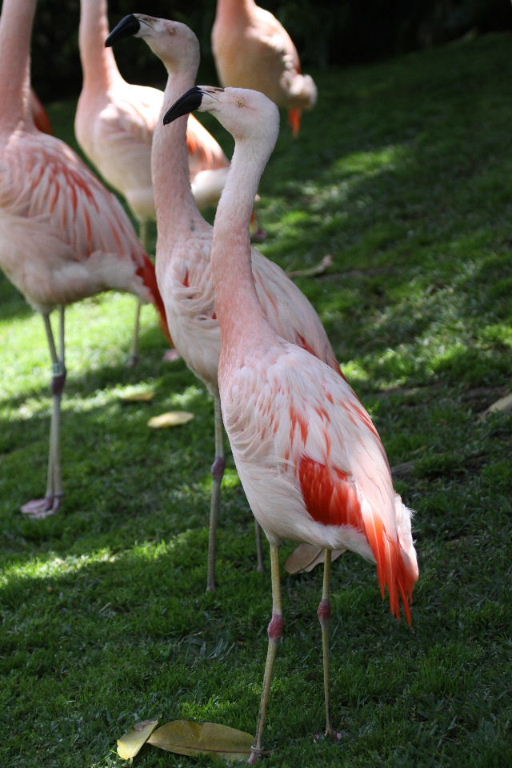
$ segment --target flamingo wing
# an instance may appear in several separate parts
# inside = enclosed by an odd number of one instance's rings
[[[236,401],[244,403],[243,414],[234,415],[231,407],[223,405],[226,424],[237,460],[242,464],[241,478],[248,476],[247,466],[252,462],[255,466],[265,464],[268,469],[265,483],[272,472],[280,489],[280,516],[286,517],[286,504],[293,505],[299,496],[302,507],[296,527],[302,531],[310,527],[313,536],[317,537],[319,527],[325,530],[325,547],[337,528],[348,536],[344,539],[332,539],[376,561],[382,593],[388,590],[393,614],[400,616],[400,599],[410,621],[410,602],[417,575],[417,567],[410,531],[410,514],[394,491],[385,450],[369,415],[347,382],[328,366],[304,350],[282,341],[279,354],[273,350],[267,354],[255,377],[249,360],[237,378]],[[283,494],[281,475],[287,478],[288,486]],[[286,522],[278,522],[281,533]]]
[[[125,134],[143,143],[151,145],[153,133],[161,112],[163,101],[163,92],[156,88],[127,84],[124,89],[116,90],[116,98],[110,102],[110,107],[114,108],[112,112],[108,111],[102,112],[102,119],[106,124],[110,123],[112,133]]]
[[[72,247],[75,261],[85,260],[94,251],[116,252],[120,258],[142,256],[142,249],[127,215],[116,197],[109,191],[68,146],[56,138],[41,134],[19,133],[12,136],[9,143],[1,188],[2,207],[15,215],[35,220],[56,232],[61,240]]]
[[[257,7],[257,11],[251,24],[254,28],[257,36],[261,43],[262,48],[267,50],[267,55],[272,56],[277,60],[281,61],[285,69],[293,69],[296,71],[300,71],[300,63],[297,50],[291,38],[286,30],[274,15],[267,10]]]
[[[339,373],[339,366],[324,328],[316,312],[306,297],[277,264],[263,257],[257,250],[252,249],[252,266],[258,298],[266,316],[270,321],[275,331],[282,337],[307,350],[328,364]]]

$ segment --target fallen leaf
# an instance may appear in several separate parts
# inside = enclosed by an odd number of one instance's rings
[[[312,571],[318,565],[324,562],[325,558],[325,549],[318,546],[306,543],[302,543],[297,546],[285,563],[285,570],[290,574],[295,574]],[[344,549],[331,550],[331,562],[335,560],[346,550]]]
[[[164,428],[177,426],[185,424],[194,419],[194,414],[183,411],[177,411],[173,412],[167,412],[151,418],[148,422],[148,426],[155,428]]]
[[[131,402],[148,402],[154,399],[156,393],[153,391],[145,391],[141,392],[136,392],[120,395],[121,401],[130,403]]]
[[[117,751],[120,758],[126,760],[130,760],[137,755],[141,748],[147,741],[158,724],[158,720],[148,720],[137,723],[132,730],[124,734],[121,738],[117,740]]]
[[[322,275],[334,262],[334,257],[330,254],[326,254],[319,263],[311,267],[307,268],[290,271],[287,272],[288,276],[293,278],[298,277],[313,276]]]
[[[496,401],[491,405],[487,408],[487,413],[495,413],[495,412],[511,410],[512,408],[512,393],[510,393]]]
[[[215,723],[180,720],[165,724],[152,733],[148,743],[167,751],[188,756],[195,756],[199,754],[204,754],[230,761],[246,760],[249,756],[255,737],[248,733]]]

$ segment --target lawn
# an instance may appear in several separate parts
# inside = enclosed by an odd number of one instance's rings
[[[265,764],[274,768],[413,766],[503,767],[512,761],[511,569],[512,413],[484,411],[512,388],[512,159],[511,36],[491,35],[373,65],[315,73],[321,97],[314,112],[305,116],[302,137],[294,142],[284,118],[278,145],[262,182],[260,215],[269,236],[260,248],[289,271],[312,267],[329,253],[334,262],[325,274],[297,280],[320,314],[345,371],[374,418],[387,449],[399,492],[416,511],[414,527],[421,572],[416,594],[413,630],[392,618],[380,596],[374,567],[349,553],[334,564],[333,721],[343,737],[338,745],[313,738],[323,727],[321,652],[316,609],[321,591],[321,572],[284,578],[286,630],[278,658],[266,740],[273,753]],[[152,307],[143,309],[142,362],[128,369],[134,298],[111,292],[68,309],[68,383],[64,403],[64,506],[57,516],[40,521],[24,520],[18,506],[44,491],[50,402],[48,355],[41,321],[2,275],[0,279],[0,514],[1,518],[0,761],[2,768],[120,768],[115,740],[137,721],[151,718],[208,720],[255,732],[271,605],[269,575],[256,572],[252,518],[231,461],[225,478],[219,550],[219,590],[205,594],[208,514],[213,437],[212,402],[182,362],[163,362],[165,343]],[[210,759],[178,757],[146,746],[134,761],[141,768],[210,765]],[[192,411],[195,420],[174,429],[151,430],[148,418],[168,410]],[[59,135],[70,137],[74,104],[50,105]],[[155,393],[152,401],[127,403],[122,397],[138,391]],[[225,146],[231,145],[217,124],[208,123]]]

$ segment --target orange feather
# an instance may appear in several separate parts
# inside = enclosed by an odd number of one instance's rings
[[[299,467],[299,475],[302,493],[307,510],[316,521],[328,525],[351,526],[365,535],[375,556],[382,597],[388,590],[391,610],[398,619],[401,615],[400,600],[402,600],[408,624],[412,623],[410,604],[416,579],[403,555],[397,538],[390,537],[381,518],[374,515],[371,522],[366,521],[362,514],[360,501],[349,474],[335,467],[329,467],[307,456],[302,456]]]

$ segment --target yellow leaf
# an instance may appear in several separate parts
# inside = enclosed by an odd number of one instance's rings
[[[195,756],[199,754],[204,754],[230,761],[246,760],[249,756],[255,737],[251,734],[218,724],[213,723],[178,720],[166,724],[154,731],[147,742],[166,751],[189,756]]]
[[[135,757],[146,742],[158,724],[158,720],[147,720],[136,724],[132,730],[124,734],[121,738],[117,740],[117,750],[119,757],[126,760],[130,760]]]
[[[124,402],[148,402],[154,399],[156,393],[153,391],[143,391],[141,392],[136,392],[120,395],[120,399]]]
[[[185,424],[194,419],[194,414],[183,411],[176,411],[174,412],[167,412],[149,419],[148,426],[155,428],[161,428],[172,427]]]

